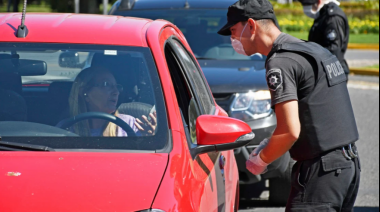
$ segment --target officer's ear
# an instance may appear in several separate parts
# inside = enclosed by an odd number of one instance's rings
[[[258,22],[257,21],[252,19],[251,17],[249,20],[248,18],[248,22],[250,33],[253,34],[251,35],[256,34],[257,26]]]

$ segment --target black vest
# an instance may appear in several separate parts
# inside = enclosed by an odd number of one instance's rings
[[[315,85],[314,89],[309,95],[304,98],[299,100],[299,113],[301,125],[301,133],[298,140],[290,151],[292,158],[299,161],[315,158],[326,152],[345,146],[358,140],[359,135],[350,98],[346,82],[347,78],[341,65],[337,57],[333,55],[326,49],[315,43],[309,42],[303,42],[299,43],[286,43],[275,46],[268,56],[268,61],[274,53],[285,52],[293,52],[302,55],[308,55],[315,59],[318,69],[315,78]]]

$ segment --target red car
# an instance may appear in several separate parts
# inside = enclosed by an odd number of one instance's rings
[[[239,178],[233,150],[249,143],[254,137],[249,126],[241,121],[228,118],[226,112],[216,104],[201,70],[188,44],[179,29],[168,21],[108,16],[60,14],[26,14],[25,26],[19,27],[22,14],[0,14],[0,211],[140,211],[148,212],[199,211],[210,212],[238,210]]]

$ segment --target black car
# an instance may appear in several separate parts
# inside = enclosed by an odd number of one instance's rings
[[[165,19],[175,24],[183,32],[200,64],[218,104],[228,112],[230,116],[248,122],[256,136],[255,140],[246,147],[236,150],[235,154],[238,166],[242,190],[252,184],[263,181],[263,179],[270,179],[270,199],[273,203],[282,204],[286,202],[290,188],[290,171],[292,162],[288,153],[269,167],[269,171],[262,176],[255,176],[246,169],[245,163],[250,153],[262,140],[271,136],[276,127],[277,119],[271,107],[270,93],[265,78],[265,56],[258,54],[251,56],[245,56],[237,54],[232,47],[230,37],[223,37],[216,33],[227,21],[227,8],[237,0],[164,0],[160,1],[154,0],[118,0],[111,9],[110,15],[128,16],[155,19]]]

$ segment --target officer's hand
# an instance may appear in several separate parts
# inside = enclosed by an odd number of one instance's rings
[[[260,154],[254,156],[251,154],[249,159],[246,163],[246,167],[252,174],[257,175],[263,174],[267,172],[267,168],[269,164],[266,163],[261,159]]]
[[[256,156],[269,144],[270,139],[264,139],[256,149],[254,149],[251,155]]]

